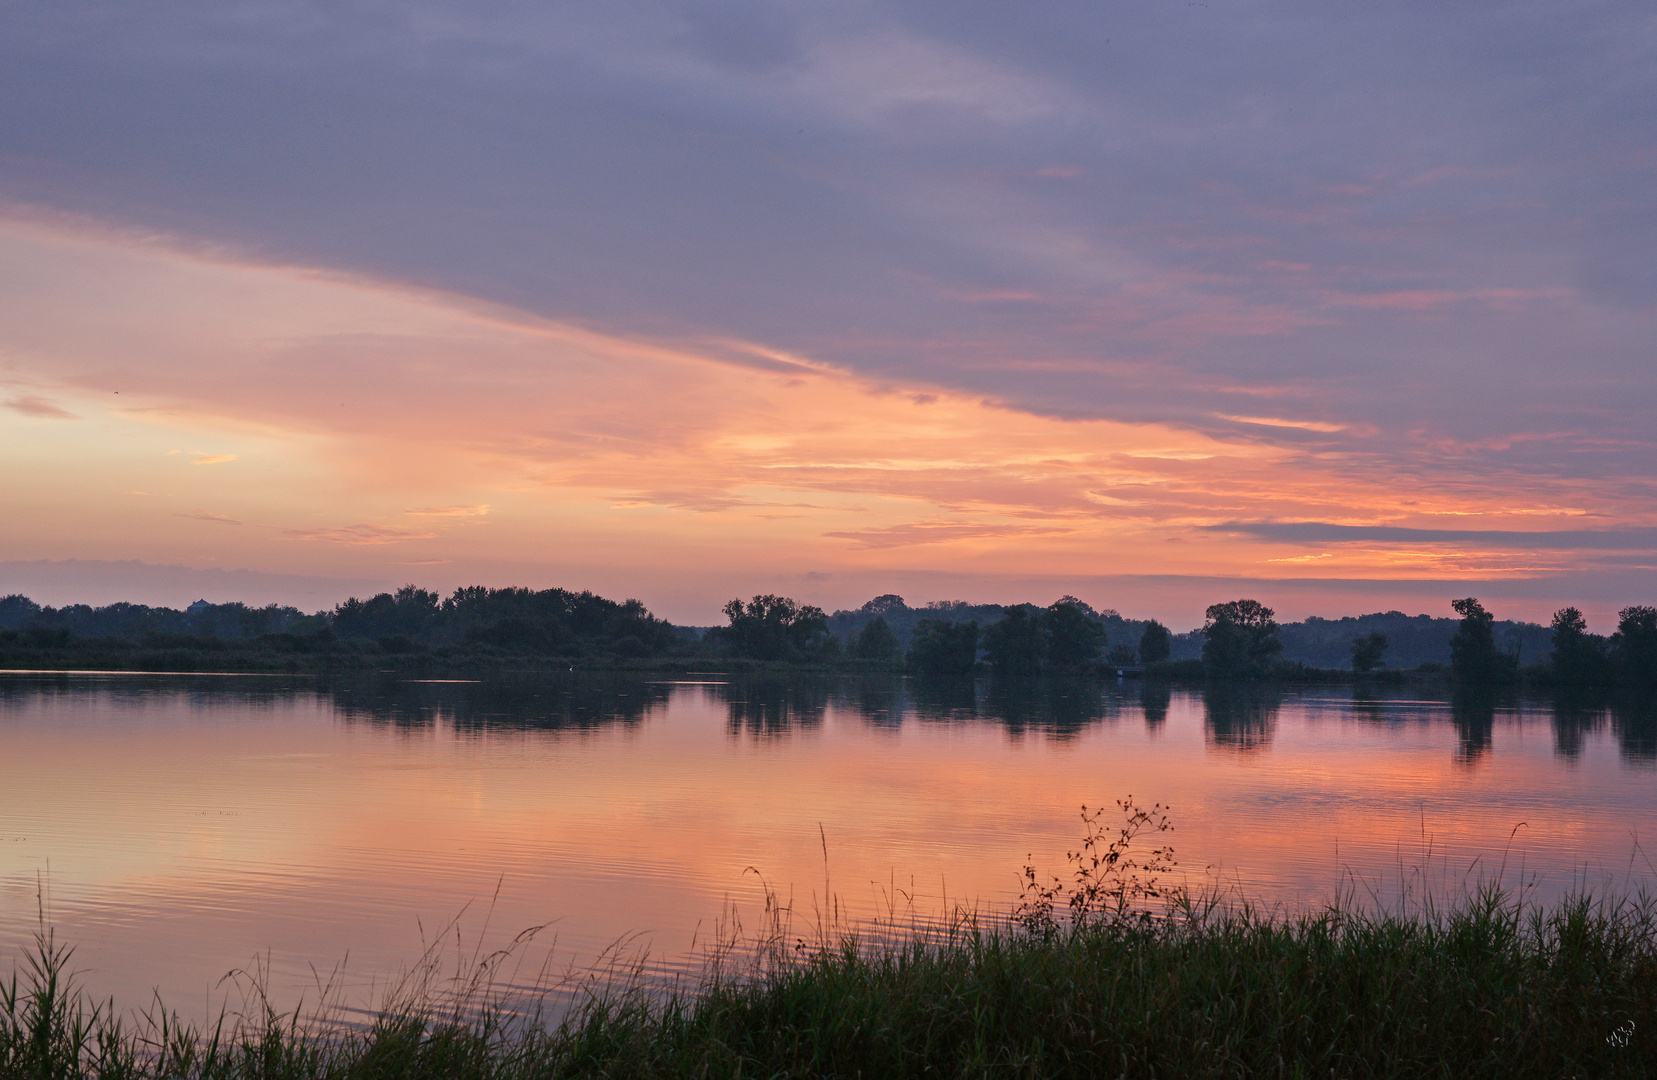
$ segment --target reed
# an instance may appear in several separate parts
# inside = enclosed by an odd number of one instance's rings
[[[1657,902],[1646,892],[1620,898],[1580,894],[1543,906],[1488,882],[1444,902],[1418,901],[1405,912],[1379,910],[1347,892],[1319,910],[1265,908],[1238,897],[1163,888],[1158,875],[1172,862],[1166,845],[1137,858],[1133,841],[1144,832],[1159,840],[1166,819],[1126,803],[1120,828],[1089,818],[1089,842],[1072,858],[1073,882],[1044,882],[1031,870],[1019,909],[993,918],[962,910],[945,923],[861,936],[817,926],[810,939],[794,932],[788,909],[773,900],[754,934],[729,922],[714,943],[706,975],[690,989],[650,982],[640,964],[561,983],[573,996],[556,1019],[494,988],[514,949],[470,959],[471,970],[438,985],[422,976],[404,984],[369,1022],[353,1027],[318,1013],[280,1015],[266,1005],[193,1028],[160,1009],[127,1016],[88,1000],[69,978],[71,954],[43,931],[32,954],[0,991],[0,1076],[29,1080],[90,1077],[296,1080],[317,1078],[794,1077],[1645,1077],[1657,1072]]]

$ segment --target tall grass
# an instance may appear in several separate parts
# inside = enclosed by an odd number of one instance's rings
[[[1167,845],[1136,859],[1134,837],[1166,830],[1159,808],[1142,812],[1128,802],[1120,829],[1090,816],[1087,841],[1071,860],[1074,881],[1044,883],[1030,870],[1019,910],[993,919],[964,911],[943,925],[863,938],[818,927],[811,941],[793,933],[786,908],[772,903],[760,931],[746,935],[729,923],[713,947],[708,972],[693,990],[651,984],[638,968],[580,982],[576,1001],[555,1020],[496,989],[514,949],[471,959],[471,974],[438,985],[424,976],[403,985],[368,1024],[345,1026],[317,1013],[280,1015],[267,1006],[194,1028],[157,1009],[124,1017],[87,999],[69,979],[71,954],[43,931],[33,953],[0,991],[0,1075],[8,1078],[297,1078],[809,1077],[1643,1077],[1657,1073],[1657,904],[1647,893],[1619,900],[1582,894],[1541,906],[1493,883],[1470,888],[1453,901],[1391,912],[1364,906],[1349,892],[1320,910],[1295,912],[1161,887],[1157,874],[1172,863]]]

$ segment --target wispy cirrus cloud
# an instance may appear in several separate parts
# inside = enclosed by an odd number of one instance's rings
[[[4,401],[5,407],[24,416],[42,419],[79,419],[76,415],[62,408],[45,398],[35,395],[25,395]]]
[[[889,548],[1011,538],[1043,538],[1071,534],[1077,530],[1056,526],[960,522],[944,520],[930,520],[859,531],[832,531],[824,534],[833,538],[850,540],[865,548]]]
[[[429,532],[424,533],[388,526],[365,524],[354,525],[312,530],[287,530],[286,535],[299,539],[310,540],[321,540],[344,545],[375,547],[417,540],[433,539],[438,534]]]
[[[473,504],[436,507],[406,508],[403,513],[413,516],[430,517],[470,518],[486,516],[491,508],[486,504]]]
[[[1310,521],[1306,522],[1228,522],[1201,526],[1202,531],[1248,535],[1263,539],[1293,543],[1378,543],[1411,545],[1470,544],[1509,549],[1572,551],[1657,551],[1657,527],[1596,530],[1507,530],[1443,529],[1372,525],[1353,525]]]

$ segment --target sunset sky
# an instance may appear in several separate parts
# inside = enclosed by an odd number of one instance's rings
[[[398,583],[563,586],[638,598],[674,622],[710,624],[730,596],[775,591],[835,609],[892,591],[910,600],[1049,601],[1064,593],[1188,630],[1211,602],[1252,595],[1290,618],[1391,609],[1449,615],[1449,598],[1477,594],[1500,616],[1539,619],[1572,602],[1603,632],[1622,605],[1657,601],[1657,18],[1650,4],[1045,3],[311,3],[304,0],[134,4],[0,6],[0,589],[48,602],[271,600],[314,609]]]

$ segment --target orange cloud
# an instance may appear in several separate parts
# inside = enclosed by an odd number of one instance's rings
[[[27,306],[0,291],[0,340],[27,377],[99,424],[0,427],[0,446],[12,459],[40,461],[21,481],[16,502],[29,524],[0,544],[0,557],[168,558],[186,541],[242,565],[304,573],[356,574],[383,566],[388,546],[407,554],[403,565],[510,568],[579,577],[597,566],[621,576],[775,579],[778,575],[948,571],[987,579],[1023,573],[1253,575],[1265,564],[1295,575],[1390,578],[1473,572],[1515,576],[1552,572],[1537,559],[1463,543],[1455,551],[1349,545],[1322,559],[1290,539],[1200,532],[1201,527],[1249,519],[1407,525],[1444,513],[1498,520],[1507,513],[1631,516],[1624,492],[1579,481],[1539,482],[1533,475],[1457,472],[1455,453],[1426,443],[1403,459],[1371,449],[1372,431],[1294,414],[1324,412],[1309,398],[1284,415],[1227,416],[1248,432],[1216,436],[1171,425],[1044,416],[943,386],[869,378],[752,342],[649,339],[606,334],[444,294],[0,218],[0,266],[27,266],[39,286]],[[205,505],[268,528],[181,533],[191,507]],[[238,470],[165,470],[165,455],[190,444],[224,448],[191,454],[197,465],[238,461]],[[117,529],[94,523],[110,491],[163,492],[123,503]],[[52,538],[69,533],[79,538],[68,554]]]
[[[488,514],[490,507],[486,504],[474,504],[476,505],[418,508],[409,508],[404,510],[405,514],[416,516],[439,517],[480,517]]]
[[[362,524],[334,528],[306,531],[290,531],[288,535],[307,540],[325,540],[342,544],[362,546],[378,546],[412,540],[431,539],[436,533],[418,533],[391,527]]]

